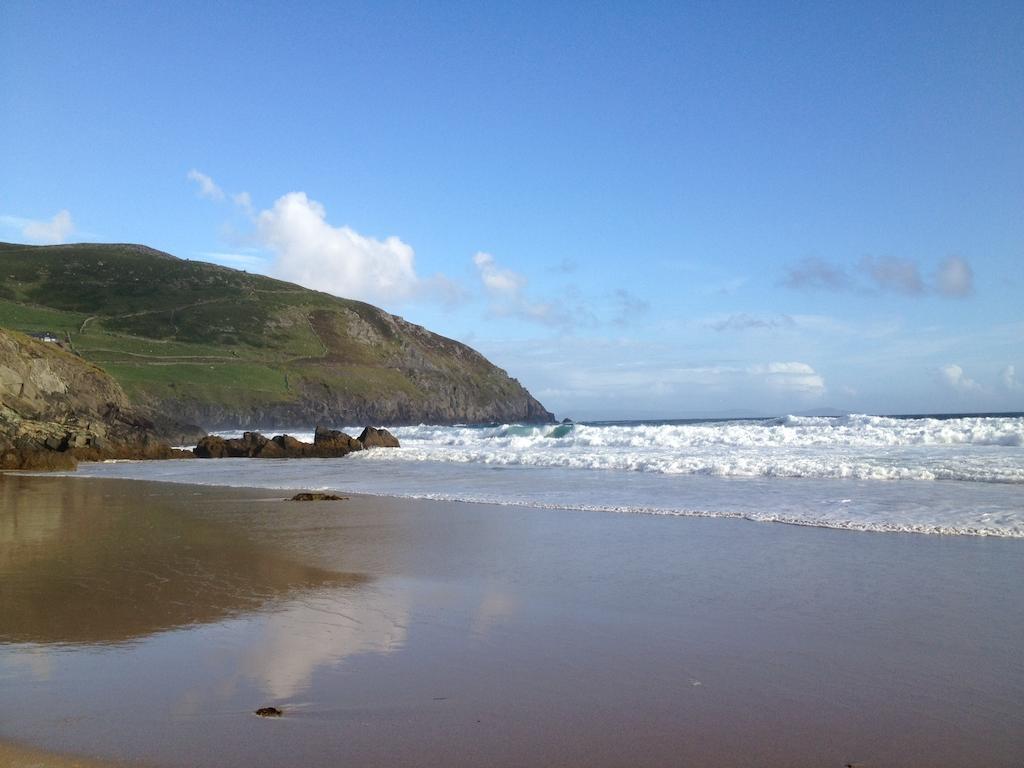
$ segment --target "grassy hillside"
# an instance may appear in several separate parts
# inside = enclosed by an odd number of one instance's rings
[[[467,346],[439,336],[367,304],[305,289],[293,284],[201,262],[183,260],[143,246],[98,244],[39,246],[0,244],[0,326],[31,332],[50,331],[69,341],[76,352],[110,372],[132,398],[209,426],[302,426],[318,420],[340,425],[370,420],[381,423],[546,420],[551,416],[519,384]]]

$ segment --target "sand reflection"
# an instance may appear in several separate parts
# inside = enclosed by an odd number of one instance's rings
[[[333,571],[304,564],[289,553],[249,535],[236,516],[211,515],[208,502],[192,490],[152,492],[151,486],[139,484],[137,494],[127,495],[120,483],[0,476],[0,642],[90,644],[126,642],[175,628],[211,623],[250,612],[270,609],[305,593],[358,587],[369,581],[363,575]],[[223,505],[254,503],[221,498]],[[202,502],[208,504],[202,514],[196,512]]]
[[[318,668],[337,665],[346,657],[363,653],[387,653],[401,648],[405,641],[410,606],[408,595],[375,595],[368,601],[364,593],[341,595],[335,594],[288,606],[268,616],[260,634],[260,641],[247,652],[241,665],[242,673],[258,682],[270,700],[288,700],[307,688]]]

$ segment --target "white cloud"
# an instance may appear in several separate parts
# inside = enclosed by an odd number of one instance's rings
[[[1009,391],[1018,391],[1024,389],[1024,384],[1017,379],[1014,365],[1007,365],[1002,371],[1000,375],[1001,382],[1005,389]]]
[[[747,372],[753,375],[762,377],[765,384],[772,389],[803,394],[822,394],[826,390],[824,379],[810,365],[800,362],[772,362],[764,364],[759,364],[748,367]]]
[[[961,366],[951,363],[940,368],[939,371],[942,377],[948,386],[959,392],[966,393],[980,391],[982,388],[977,382],[967,376]]]
[[[529,301],[524,292],[527,282],[526,277],[512,270],[500,267],[492,255],[484,252],[479,252],[472,257],[480,279],[491,300],[491,311],[500,316],[513,316],[550,325],[564,325],[569,321],[564,313],[559,312],[553,303]]]
[[[325,207],[302,192],[291,192],[279,198],[271,209],[261,211],[256,217],[257,236],[259,243],[276,254],[272,272],[277,277],[340,296],[371,301],[400,301],[437,286],[442,288],[450,283],[441,276],[432,281],[421,280],[416,273],[414,249],[394,235],[381,240],[365,236],[346,226],[336,227],[327,222]]]
[[[195,169],[191,169],[187,175],[188,179],[197,183],[200,196],[209,199],[219,201],[223,200],[225,197],[223,190],[215,183],[211,177]]]
[[[936,278],[936,290],[943,295],[951,297],[961,297],[969,295],[973,289],[973,273],[968,263],[963,258],[956,256],[951,256],[940,265]]]
[[[362,235],[348,226],[336,227],[327,222],[325,207],[302,192],[291,192],[279,198],[271,208],[256,212],[251,195],[246,191],[230,194],[230,201],[255,224],[255,233],[245,238],[235,238],[271,252],[270,263],[260,257],[234,253],[212,252],[201,254],[210,260],[238,265],[268,266],[267,274],[311,288],[340,296],[377,303],[398,302],[412,298],[432,298],[447,304],[457,303],[464,297],[461,287],[443,275],[421,278],[416,274],[414,252],[411,246],[394,236],[382,240]],[[198,185],[198,196],[222,203],[228,196],[212,178],[193,168],[186,176]]]
[[[27,241],[40,244],[58,244],[66,242],[68,237],[76,230],[70,213],[67,209],[58,211],[50,220],[36,220],[13,216],[0,216],[0,223],[20,230],[22,235]]]
[[[265,258],[254,254],[244,254],[225,252],[215,252],[210,251],[197,254],[206,260],[236,267],[265,267],[267,262]]]

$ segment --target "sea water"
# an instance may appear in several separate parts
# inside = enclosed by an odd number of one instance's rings
[[[123,462],[82,465],[77,474],[279,489],[320,489],[395,496],[625,513],[745,518],[750,520],[871,531],[996,536],[1024,538],[1024,413],[983,416],[887,417],[863,415],[703,421],[600,422],[554,425],[501,424],[456,426],[423,425],[391,428],[403,446],[398,449],[375,449],[338,459]],[[303,440],[313,440],[310,432],[288,431]]]

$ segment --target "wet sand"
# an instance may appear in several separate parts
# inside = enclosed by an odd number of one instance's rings
[[[30,748],[14,744],[0,742],[0,766],[7,768],[133,768],[135,767],[107,760],[98,761],[76,756],[63,755],[43,750]]]
[[[359,497],[341,502],[291,503],[270,492],[126,481],[6,475],[0,486],[0,765],[76,765],[59,754],[156,766],[543,766],[1020,766],[1024,761],[1024,548],[1018,540],[860,533],[722,519],[668,518]],[[268,704],[285,710],[283,719],[258,719],[252,711]]]

